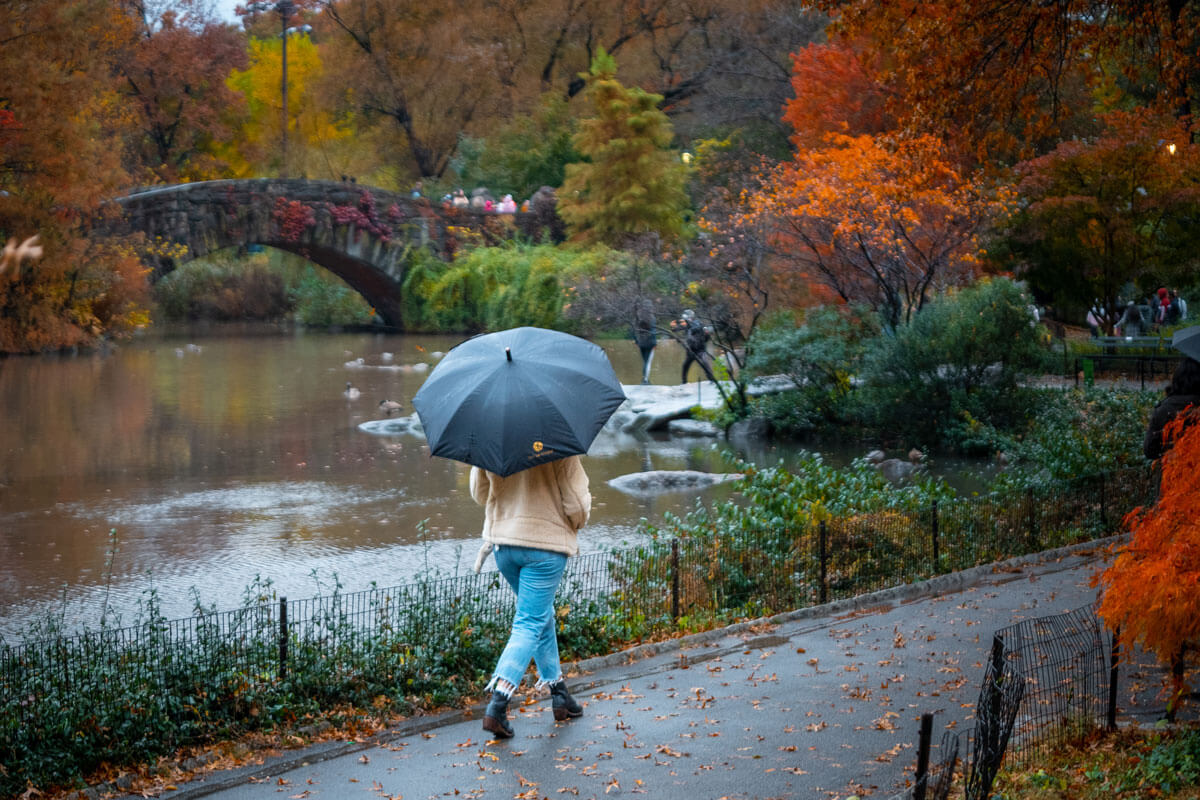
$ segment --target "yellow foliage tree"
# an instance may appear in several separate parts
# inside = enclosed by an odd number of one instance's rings
[[[245,70],[233,70],[226,85],[245,96],[247,114],[237,135],[218,152],[230,164],[236,177],[256,177],[281,174],[286,176],[333,179],[345,172],[352,129],[349,118],[338,117],[326,110],[315,91],[325,72],[317,45],[307,36],[294,35],[289,38],[287,59],[287,163],[283,163],[282,130],[282,39],[251,39],[249,45],[249,67]]]

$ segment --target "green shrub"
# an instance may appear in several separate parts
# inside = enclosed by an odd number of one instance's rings
[[[531,116],[518,116],[483,139],[461,138],[458,153],[451,162],[462,183],[466,187],[488,186],[497,200],[506,193],[511,193],[518,202],[530,197],[542,186],[560,187],[565,176],[565,165],[580,160],[572,142],[575,125],[567,101],[553,92],[544,95],[538,108]]]
[[[295,308],[295,319],[302,324],[321,327],[334,326],[365,325],[374,322],[374,311],[359,294],[331,273],[308,264],[301,274],[298,281],[290,290]]]
[[[406,324],[410,329],[437,332],[475,332],[527,325],[569,330],[575,325],[563,317],[568,288],[578,277],[596,272],[604,262],[608,251],[601,249],[580,249],[510,242],[500,246],[476,248],[462,252],[450,265],[437,263],[428,258],[419,258],[410,265],[404,283]]]
[[[867,308],[858,306],[823,306],[809,311],[801,325],[796,326],[790,314],[776,314],[759,326],[748,344],[746,369],[751,376],[784,375],[793,382],[795,391],[782,396],[767,396],[756,402],[756,411],[770,418],[777,431],[794,432],[810,430],[823,424],[845,421],[852,386],[851,378],[859,372],[868,341],[880,335],[879,319]]]
[[[155,286],[154,293],[161,313],[168,320],[271,320],[283,318],[291,313],[294,303],[288,296],[283,278],[270,269],[265,259],[230,260],[219,257],[213,260],[188,262],[162,278]]]
[[[868,590],[899,575],[912,574],[919,563],[928,563],[926,537],[915,535],[922,525],[916,520],[935,499],[949,499],[954,493],[943,482],[922,477],[903,487],[893,486],[871,465],[861,460],[844,469],[829,467],[817,454],[808,454],[790,471],[779,466],[761,469],[742,463],[737,468],[745,474],[736,486],[744,500],[718,503],[709,508],[700,504],[681,518],[667,513],[661,526],[642,523],[650,544],[614,555],[614,576],[632,595],[665,596],[665,574],[660,568],[674,539],[684,571],[680,579],[681,607],[693,609],[692,614],[709,614],[709,621],[752,614],[763,614],[814,603],[818,592],[818,532],[821,521],[828,525],[829,575],[833,591],[843,595]]]
[[[1027,300],[1017,286],[1008,279],[989,279],[937,299],[892,334],[879,337],[868,350],[863,371],[862,403],[867,420],[881,430],[919,441],[938,441],[964,449],[986,449],[990,443],[976,440],[972,431],[990,428],[1005,430],[1022,424],[1028,412],[1028,391],[1020,386],[1023,378],[1042,367],[1046,356],[1042,330],[1031,321]]]
[[[1091,388],[1078,390],[1044,389],[1029,390],[1035,410],[1026,428],[996,438],[997,448],[1004,451],[1011,465],[996,481],[996,489],[1017,488],[1050,480],[1066,479],[1144,465],[1142,446],[1149,412],[1160,395],[1152,391]]]

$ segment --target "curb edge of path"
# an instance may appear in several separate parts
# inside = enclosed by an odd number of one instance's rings
[[[680,651],[751,631],[762,626],[843,616],[887,605],[902,604],[945,594],[952,594],[983,583],[993,576],[1036,565],[1044,566],[1036,574],[1050,574],[1079,566],[1063,563],[1066,558],[1105,549],[1127,538],[1127,533],[1021,556],[870,593],[661,641],[639,645],[618,652],[567,664],[568,679],[577,685],[581,678],[599,671],[637,664],[653,657]],[[428,716],[410,718],[361,741],[319,743],[269,758],[263,763],[198,775],[195,784],[159,795],[176,800],[191,800],[229,789],[253,780],[262,780],[301,768],[377,747],[386,743],[473,718],[485,706],[481,703]],[[596,680],[588,688],[594,688],[606,682]],[[1009,581],[1023,577],[1013,574]]]

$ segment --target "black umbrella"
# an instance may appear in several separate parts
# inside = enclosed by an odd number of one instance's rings
[[[1173,335],[1172,346],[1176,349],[1193,359],[1200,360],[1200,325],[1199,325],[1175,331]]]
[[[506,476],[540,464],[586,452],[599,430],[626,398],[604,351],[599,346],[573,335],[534,327],[522,327],[474,337],[451,349],[411,400],[424,428],[432,454],[460,461]]]

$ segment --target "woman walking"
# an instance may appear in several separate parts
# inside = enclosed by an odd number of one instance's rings
[[[470,471],[470,489],[473,499],[485,508],[484,541],[475,565],[477,573],[488,553],[494,550],[497,567],[518,598],[510,634],[487,687],[492,693],[483,721],[483,729],[504,740],[515,735],[507,716],[507,707],[532,659],[538,674],[537,688],[549,686],[556,721],[582,716],[583,709],[568,692],[560,667],[553,602],[568,558],[578,553],[577,533],[588,521],[591,505],[588,478],[577,455],[523,470],[504,477],[475,466]]]

